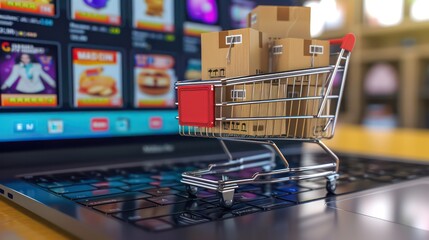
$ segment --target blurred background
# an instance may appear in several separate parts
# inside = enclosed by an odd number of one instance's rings
[[[429,1],[425,0],[357,0],[353,1],[341,0],[310,0],[294,2],[312,8],[312,24],[311,31],[313,37],[323,39],[338,38],[349,32],[355,33],[357,37],[357,45],[353,54],[349,75],[347,81],[340,121],[344,123],[362,124],[366,126],[381,128],[429,128],[429,15],[427,11],[429,7]]]

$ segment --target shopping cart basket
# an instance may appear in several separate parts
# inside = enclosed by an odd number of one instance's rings
[[[326,188],[329,193],[334,193],[338,176],[339,158],[320,140],[332,138],[334,135],[350,58],[355,42],[355,35],[349,34],[341,39],[330,40],[330,45],[340,45],[339,52],[331,56],[337,56],[335,64],[327,67],[312,68],[300,70],[224,79],[213,81],[182,81],[175,84],[178,93],[179,125],[180,135],[187,136],[219,139],[222,147],[229,158],[228,162],[212,164],[205,169],[183,173],[181,182],[187,185],[188,192],[195,195],[199,188],[210,189],[219,192],[222,205],[228,207],[233,205],[235,189],[246,184],[261,184],[303,180],[314,178],[327,178]],[[286,140],[313,143],[319,145],[332,159],[331,163],[293,168],[289,167],[288,161],[274,142],[279,140]],[[234,159],[224,140],[260,144],[271,150],[271,154],[262,154]],[[243,176],[239,174],[232,178],[228,175],[243,169],[257,169],[251,175]],[[284,167],[273,170],[275,154],[282,160]]]

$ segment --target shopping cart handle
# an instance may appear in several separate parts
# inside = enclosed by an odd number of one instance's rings
[[[340,45],[341,43],[341,48],[350,52],[352,52],[352,51],[354,47],[356,38],[354,34],[352,33],[347,33],[343,38],[337,39],[332,39],[330,40],[330,44],[335,45]]]

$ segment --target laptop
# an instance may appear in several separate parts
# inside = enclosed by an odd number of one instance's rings
[[[341,154],[340,174],[334,194],[328,194],[324,178],[266,184],[249,184],[236,189],[233,206],[227,208],[222,205],[217,192],[202,188],[195,195],[190,195],[185,185],[181,184],[182,173],[205,168],[210,164],[226,162],[228,158],[218,140],[178,136],[178,126],[173,85],[146,84],[156,77],[170,78],[171,82],[193,76],[199,67],[197,38],[192,36],[193,28],[202,26],[206,31],[233,27],[241,21],[212,21],[184,11],[186,6],[198,8],[192,1],[166,1],[162,8],[144,1],[51,1],[38,6],[37,11],[24,4],[0,5],[0,14],[3,23],[10,27],[1,32],[0,73],[0,195],[4,200],[27,209],[79,239],[371,239],[429,239],[429,209],[426,203],[429,191],[429,165],[407,161]],[[292,167],[306,166],[330,162],[326,154],[311,150],[306,145],[279,141],[278,145]],[[246,144],[227,142],[234,158],[253,156],[270,159],[273,155],[264,148]],[[252,4],[245,1],[231,1],[229,5],[216,1],[207,1],[207,4],[219,4],[221,19],[229,19],[229,7],[254,8]],[[160,9],[166,9],[163,16],[164,26],[162,30],[154,28]],[[238,171],[235,176],[247,176],[261,169],[257,167]]]

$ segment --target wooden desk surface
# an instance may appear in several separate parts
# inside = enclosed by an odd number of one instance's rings
[[[387,156],[397,158],[411,159],[421,161],[429,161],[429,131],[415,130],[377,130],[359,127],[361,126],[342,125],[338,126],[335,138],[325,142],[329,146],[338,152],[355,153],[377,156]],[[18,208],[0,199],[0,239],[70,239],[70,237],[57,228],[42,220],[24,209]]]
[[[429,131],[427,130],[404,129],[388,130],[365,128],[360,126],[346,125],[338,125],[335,136],[332,140],[324,141],[327,145],[336,151],[347,153],[356,153],[374,156],[384,156],[402,159],[410,159],[420,161],[429,161]]]

